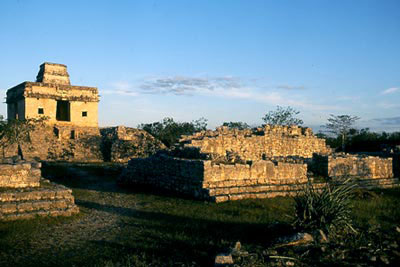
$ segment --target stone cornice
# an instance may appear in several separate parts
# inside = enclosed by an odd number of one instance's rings
[[[35,98],[49,99],[64,100],[86,102],[99,102],[98,90],[96,87],[78,86],[67,85],[59,84],[54,84],[35,82],[24,82],[20,84],[11,88],[7,92],[7,98],[6,103],[11,103],[17,101],[26,97]],[[55,88],[54,93],[46,93],[32,92],[32,87],[35,86],[50,88]],[[91,95],[82,95],[78,96],[70,95],[68,91],[75,91],[77,90],[82,91],[88,94],[93,94]]]

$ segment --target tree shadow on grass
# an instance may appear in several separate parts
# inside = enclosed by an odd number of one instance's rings
[[[193,196],[173,191],[155,187],[148,185],[141,185],[117,184],[117,179],[123,168],[121,164],[106,164],[103,166],[100,164],[84,164],[65,162],[51,162],[43,163],[42,172],[43,177],[53,182],[61,184],[69,188],[74,189],[94,190],[100,192],[130,194],[134,193],[143,194],[151,194],[161,196],[174,197],[178,197],[182,199],[189,199],[193,200]]]
[[[133,252],[138,251],[147,255],[155,255],[155,257],[167,259],[172,258],[176,261],[188,262],[195,261],[207,266],[211,264],[216,254],[224,251],[238,241],[255,246],[265,246],[271,243],[275,238],[292,232],[290,225],[282,223],[268,226],[268,224],[259,223],[241,222],[216,218],[193,217],[169,214],[161,212],[147,211],[101,204],[87,201],[77,200],[77,205],[90,209],[99,210],[121,216],[120,225],[124,248]],[[107,241],[94,241],[106,246],[120,245],[120,243],[114,243]]]

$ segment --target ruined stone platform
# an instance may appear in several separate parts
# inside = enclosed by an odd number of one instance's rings
[[[27,219],[34,218],[38,216],[70,216],[79,212],[79,208],[75,205],[71,190],[61,185],[55,184],[42,179],[40,187],[14,188],[0,188],[0,220],[8,221],[10,220]]]
[[[79,212],[79,208],[75,205],[72,190],[60,185],[51,182],[45,179],[41,178],[41,164],[36,162],[27,162],[16,160],[19,162],[8,162],[0,164],[0,220],[8,221],[13,220],[34,218],[38,216],[69,216]]]
[[[131,159],[119,178],[119,183],[127,185],[143,185],[172,191],[193,196],[200,199],[204,199],[217,202],[250,198],[267,198],[282,195],[286,195],[291,192],[297,192],[300,186],[308,181],[306,176],[307,172],[307,168],[306,164],[300,164],[276,162],[265,160],[256,161],[249,164],[232,164],[216,163],[210,160],[190,159],[175,158],[170,156],[162,154],[143,159]]]
[[[218,202],[256,198],[270,198],[278,196],[289,196],[297,194],[309,181],[313,181],[314,175],[339,184],[344,177],[350,178],[361,188],[385,188],[399,186],[399,180],[393,176],[392,159],[346,155],[338,155],[332,154],[331,149],[325,144],[325,140],[316,137],[309,128],[278,126],[273,127],[268,125],[263,128],[240,130],[221,127],[214,131],[203,131],[190,136],[184,136],[172,151],[160,153],[148,158],[131,159],[119,178],[119,183],[126,185],[142,185],[180,193],[191,196],[195,198]],[[324,183],[314,183],[315,187],[324,186]]]

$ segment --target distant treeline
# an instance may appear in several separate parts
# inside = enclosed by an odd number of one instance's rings
[[[371,132],[368,128],[357,130],[359,129],[350,129],[347,135],[345,152],[376,152],[389,151],[391,150],[399,152],[400,144],[400,132],[396,132],[388,133],[384,132],[380,133],[375,132]],[[341,144],[342,140],[340,136],[334,137],[326,135],[322,133],[318,133],[317,136],[321,137],[326,139],[326,143],[331,147],[336,149],[337,151],[341,151]]]

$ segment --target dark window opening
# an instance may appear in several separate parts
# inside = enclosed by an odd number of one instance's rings
[[[69,101],[67,101],[57,100],[57,101],[56,120],[61,121],[70,121],[70,105]]]
[[[75,139],[75,130],[71,130],[70,137],[70,139]]]
[[[44,114],[44,109],[42,108],[38,108],[38,114]]]
[[[53,131],[54,134],[58,139],[59,135],[59,130],[56,128],[54,128]]]
[[[82,117],[87,117],[87,111],[83,111],[82,113]]]

